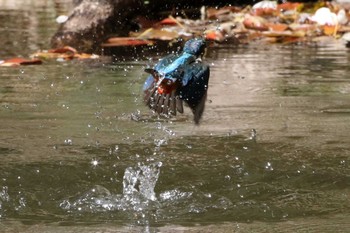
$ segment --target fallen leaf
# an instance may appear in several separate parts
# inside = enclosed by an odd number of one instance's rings
[[[244,18],[246,19],[243,20],[243,24],[247,29],[251,29],[261,31],[267,31],[269,29],[267,25],[267,21],[263,18],[259,16],[252,16],[250,15]]]
[[[101,56],[94,54],[90,54],[83,53],[79,54],[75,54],[74,57],[74,58],[81,59],[96,59],[100,57]]]
[[[150,45],[154,44],[153,43],[153,41],[148,40],[144,39],[129,37],[112,37],[114,38],[109,38],[106,43],[102,44],[103,47],[116,47],[125,46],[123,47],[131,46]]]
[[[277,6],[277,10],[279,11],[283,10],[284,11],[289,11],[291,10],[300,11],[300,10],[303,6],[303,4],[301,3],[296,2],[294,3],[290,2],[286,2],[284,3],[278,4]]]
[[[71,53],[58,53],[46,51],[40,51],[42,52],[38,52],[31,55],[31,57],[46,59],[60,59],[69,60],[73,59],[75,54]]]
[[[51,49],[47,52],[52,53],[58,53],[62,54],[63,53],[73,53],[73,54],[77,53],[77,50],[72,47],[68,46],[63,46],[65,47],[59,48]]]
[[[257,8],[256,10],[255,8],[253,12],[255,16],[270,16],[277,15],[278,11],[276,9],[272,8]]]
[[[335,25],[324,25],[322,26],[323,32],[324,34],[328,36],[335,35],[337,32],[337,28],[339,28]]]
[[[215,30],[211,30],[204,33],[204,35],[205,39],[211,41],[221,42],[224,41],[225,38],[221,31]]]
[[[254,16],[266,16],[275,15],[278,13],[277,10],[277,5],[276,1],[270,1],[264,0],[257,3],[252,6]]]
[[[262,32],[262,35],[269,37],[305,37],[305,32],[301,31],[279,31],[281,32],[273,31],[266,31]]]
[[[173,19],[175,18],[171,18],[170,17],[166,18],[159,22],[159,24],[164,25],[177,25],[177,22]]]
[[[273,31],[280,32],[284,31],[288,29],[288,25],[287,24],[277,23],[268,23],[266,24],[270,31]]]
[[[317,30],[318,26],[314,24],[303,24],[291,23],[293,24],[289,24],[289,28],[293,31],[302,31],[306,32],[313,31]]]
[[[42,64],[42,61],[39,59],[32,59],[16,58],[13,58],[5,60],[0,63],[0,66],[11,66],[28,65],[35,65]]]
[[[180,37],[180,30],[166,30],[165,28],[161,29],[158,29],[150,28],[140,34],[135,33],[131,35],[135,36],[140,39],[147,40],[152,40],[156,39],[157,40],[170,41]]]
[[[224,15],[229,15],[231,13],[236,13],[241,11],[242,9],[238,7],[230,6],[224,6],[226,7],[218,8],[220,9],[210,7],[206,10],[206,14],[208,19],[217,19]]]

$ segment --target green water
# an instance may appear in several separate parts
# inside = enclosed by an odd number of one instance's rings
[[[350,105],[349,52],[340,43],[322,47],[314,47],[252,44],[248,46],[216,45],[209,48],[206,60],[212,69],[206,108],[200,127],[194,126],[190,111],[185,108],[185,114],[171,119],[158,118],[143,105],[141,88],[146,75],[143,68],[154,63],[162,54],[150,54],[150,60],[132,60],[113,62],[108,58],[92,61],[45,61],[43,65],[0,68],[0,228],[6,232],[190,232],[194,231],[225,232],[346,232],[349,227],[350,145],[349,141]],[[2,59],[16,55],[26,55],[46,46],[49,42],[35,43],[31,48],[14,39],[20,47],[8,45],[1,52]],[[34,33],[42,42],[55,27],[53,6],[47,5],[27,14],[40,15],[51,25],[46,31]],[[26,26],[13,19],[0,24],[2,32],[18,27],[16,35],[20,35]],[[1,16],[18,13],[18,9],[0,11]],[[23,41],[36,39],[30,36]]]

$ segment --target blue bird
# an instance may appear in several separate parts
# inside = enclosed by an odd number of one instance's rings
[[[187,104],[194,114],[194,123],[198,125],[204,110],[207,93],[210,71],[209,66],[200,61],[205,51],[206,45],[204,40],[200,38],[195,38],[187,41],[184,46],[183,51],[179,54],[172,54],[163,58],[152,68],[145,69],[145,72],[151,74],[146,80],[143,87],[145,104],[151,109],[159,114],[170,115],[176,115],[177,112],[182,113],[184,112],[183,105],[183,101]]]

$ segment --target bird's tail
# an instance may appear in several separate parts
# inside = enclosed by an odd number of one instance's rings
[[[205,108],[205,104],[207,97],[207,91],[205,91],[205,93],[196,107],[193,109],[194,119],[195,124],[198,125],[199,123]]]

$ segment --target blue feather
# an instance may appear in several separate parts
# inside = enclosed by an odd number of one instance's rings
[[[156,64],[153,69],[145,69],[145,71],[151,74],[145,81],[143,88],[145,94],[144,99],[146,104],[153,110],[160,114],[169,115],[176,115],[177,111],[181,113],[183,112],[182,101],[184,101],[191,109],[194,115],[194,120],[196,124],[198,124],[204,110],[205,103],[207,92],[210,73],[208,66],[198,59],[200,55],[204,52],[205,44],[204,40],[200,39],[193,39],[186,42],[182,53],[178,54],[172,54],[165,57]]]

